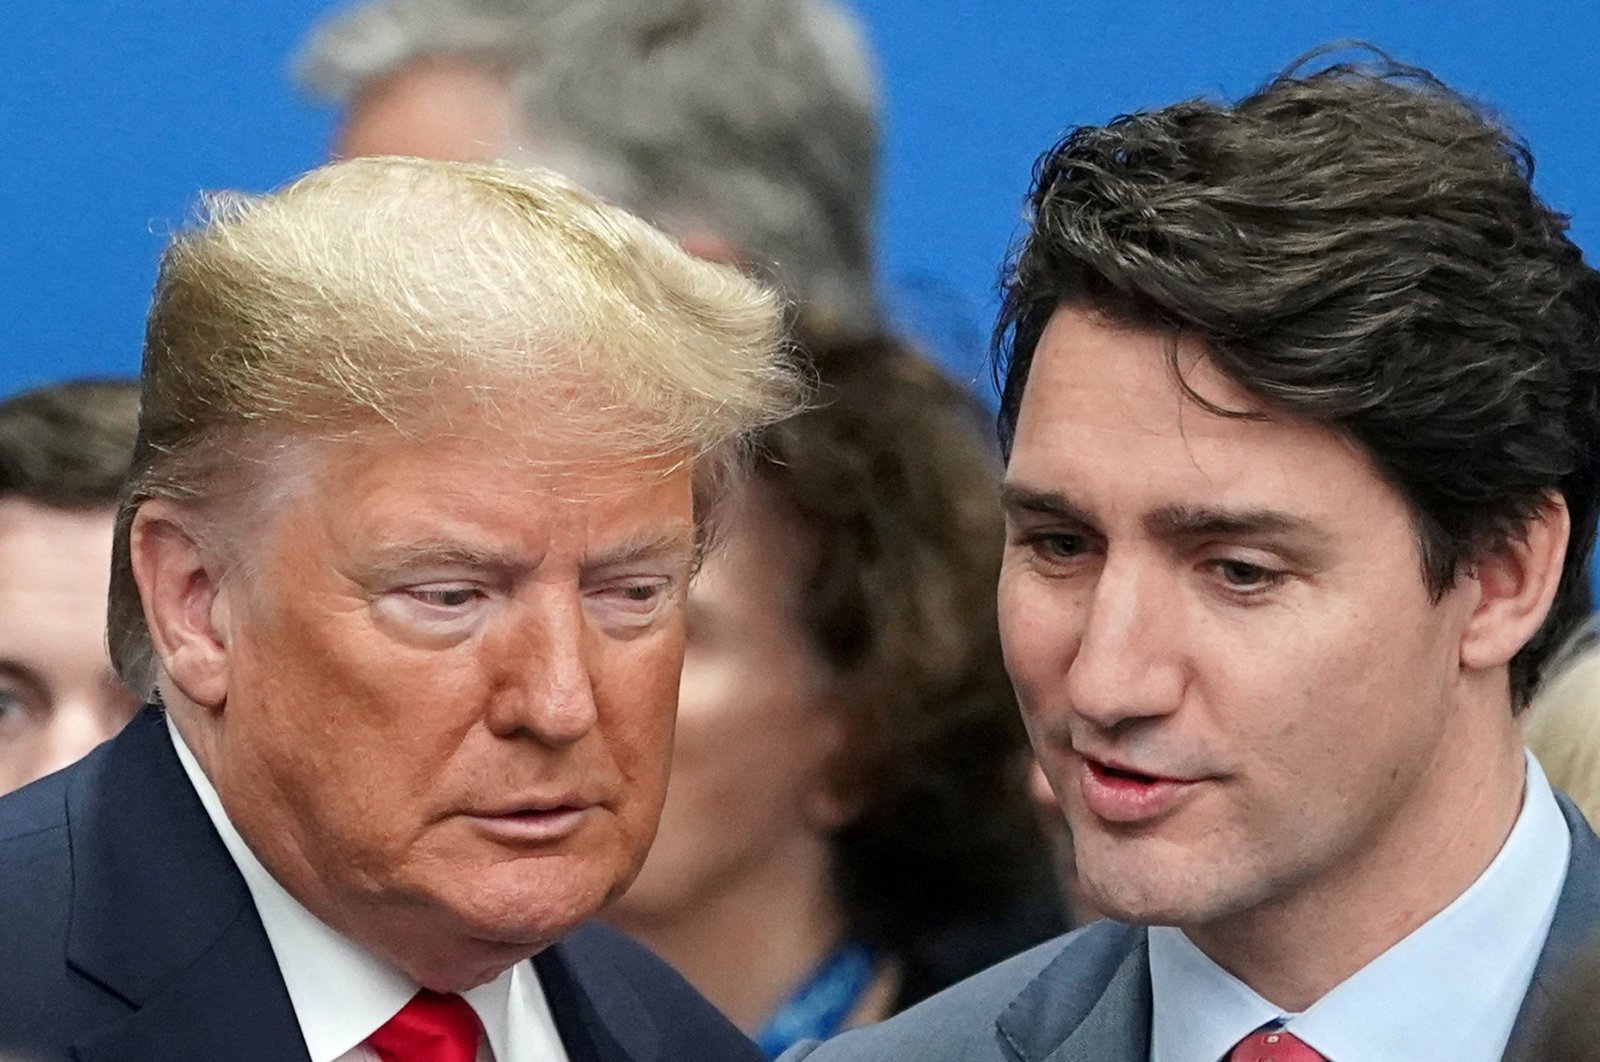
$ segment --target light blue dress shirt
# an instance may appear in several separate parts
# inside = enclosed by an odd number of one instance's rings
[[[1332,1062],[1500,1062],[1545,941],[1567,873],[1572,838],[1547,780],[1534,758],[1528,754],[1523,806],[1504,846],[1478,879],[1456,900],[1297,1016],[1285,1013],[1209,959],[1176,927],[1152,927],[1148,935],[1153,1001],[1151,1062],[1220,1062],[1243,1037],[1274,1020]]]

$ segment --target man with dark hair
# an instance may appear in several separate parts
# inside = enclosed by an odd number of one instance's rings
[[[1042,159],[1031,198],[1032,226],[1009,272],[999,330],[1008,547],[999,585],[1002,641],[1033,743],[1073,829],[1077,873],[1106,920],[979,975],[898,1019],[817,1050],[815,1059],[1230,1060],[1487,1060],[1524,1050],[1549,980],[1600,925],[1600,842],[1524,751],[1516,722],[1552,649],[1589,611],[1584,562],[1594,538],[1600,427],[1600,279],[1530,187],[1531,157],[1503,128],[1425,72],[1384,62],[1287,73],[1232,107],[1197,100],[1074,131]]]
[[[0,404],[0,793],[8,792],[74,761],[122,728],[138,708],[138,700],[114,676],[105,646],[105,617],[113,522],[118,494],[129,468],[137,426],[138,392],[135,381],[81,380],[24,392]]]

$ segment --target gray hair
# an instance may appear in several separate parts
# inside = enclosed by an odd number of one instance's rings
[[[444,55],[475,56],[510,72],[526,138],[539,149],[526,155],[564,170],[597,193],[669,229],[700,223],[733,243],[766,278],[803,305],[815,329],[849,339],[874,332],[879,322],[872,266],[872,239],[878,136],[876,79],[860,25],[836,0],[369,0],[320,24],[297,60],[298,80],[316,96],[344,103],[414,59]],[[512,144],[503,157],[515,162],[528,146]]]

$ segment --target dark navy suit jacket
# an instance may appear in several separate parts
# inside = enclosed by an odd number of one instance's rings
[[[72,767],[0,799],[0,1054],[11,1051],[32,1062],[306,1062],[307,1054],[285,986],[248,890],[183,771],[157,710],[147,709],[117,737]],[[626,937],[599,926],[584,926],[533,958],[571,1062],[758,1062],[761,1053],[675,973]]]
[[[1036,948],[957,985],[893,1019],[821,1044],[798,1045],[779,1062],[1042,1062],[1148,1062],[1152,1004],[1147,938],[1143,927],[1103,921]],[[1570,801],[1557,794],[1573,838],[1568,875],[1505,1058],[1534,1062],[1542,1020],[1564,968],[1587,946],[1600,943],[1600,841]]]

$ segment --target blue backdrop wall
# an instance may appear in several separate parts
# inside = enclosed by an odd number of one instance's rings
[[[978,380],[996,270],[1015,228],[1031,162],[1065,126],[1195,94],[1239,94],[1318,42],[1347,37],[1367,38],[1494,104],[1532,144],[1539,159],[1538,186],[1549,200],[1572,215],[1579,242],[1600,250],[1600,3],[1483,0],[1158,2],[1146,0],[857,0],[879,53],[888,106],[881,230],[881,269],[898,316],[961,375]],[[320,160],[331,130],[331,115],[298,101],[284,76],[287,56],[331,0],[15,0],[0,39],[0,320],[0,394],[66,375],[134,371],[155,260],[167,232],[182,222],[201,188],[268,189]]]

